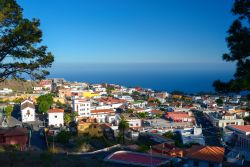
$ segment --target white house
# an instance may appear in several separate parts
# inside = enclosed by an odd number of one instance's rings
[[[78,113],[78,116],[83,117],[90,117],[91,113],[90,112],[91,106],[91,102],[89,100],[85,99],[77,98],[79,99],[73,99],[72,103],[73,107],[73,111],[74,111]]]
[[[194,127],[190,128],[184,128],[184,129],[179,132],[181,132],[181,136],[183,144],[195,143],[199,143],[201,145],[205,145],[205,141],[204,137],[202,133],[202,128],[197,127]]]
[[[220,113],[218,112],[210,112],[209,115],[210,120],[213,125],[219,127],[224,128],[229,125],[244,125],[244,120],[240,118],[235,114],[231,114],[227,112]]]
[[[13,92],[13,90],[8,88],[2,88],[4,89],[0,90],[0,94],[2,95],[9,94]]]
[[[142,124],[142,123],[141,119],[140,119],[132,114],[122,114],[122,116],[128,123],[129,124],[129,128],[133,128],[136,129],[141,128]]]
[[[139,100],[132,102],[133,107],[138,108],[145,108],[147,104],[147,101]]]
[[[21,116],[22,122],[30,122],[35,121],[35,107],[32,101],[27,99],[28,100],[23,101],[21,104]]]
[[[56,109],[52,109],[48,110],[48,126],[52,126],[59,127],[64,125],[64,111],[63,109],[59,109],[55,108]]]
[[[115,118],[115,113],[113,109],[101,109],[99,110],[91,110],[91,116],[92,118],[96,118],[97,122],[101,122],[102,123],[106,122],[107,118],[107,116],[109,116],[109,120],[112,120],[112,115],[114,120]],[[107,122],[110,123],[112,122]]]

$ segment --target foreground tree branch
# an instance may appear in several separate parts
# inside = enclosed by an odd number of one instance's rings
[[[39,45],[42,40],[42,32],[39,28],[40,24],[40,21],[36,19],[29,20],[23,17],[22,12],[22,8],[17,4],[15,0],[0,0],[0,82],[6,79],[11,77],[17,79],[24,79],[24,74],[29,75],[33,79],[42,79],[50,73],[45,69],[50,68],[54,60],[54,56],[51,53],[47,51],[47,46]]]

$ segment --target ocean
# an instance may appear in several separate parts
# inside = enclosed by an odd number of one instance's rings
[[[69,81],[75,81],[93,83],[110,83],[122,85],[127,87],[131,87],[138,86],[145,88],[150,88],[155,90],[171,92],[175,90],[182,91],[188,93],[209,92],[213,92],[214,90],[212,86],[213,81],[218,79],[226,81],[233,77],[234,70],[234,66],[232,64],[220,63],[121,63],[82,63],[84,64],[77,63],[73,64],[69,63],[63,64],[57,64],[52,68],[50,77],[64,78]]]

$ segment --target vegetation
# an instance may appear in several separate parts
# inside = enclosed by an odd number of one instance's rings
[[[250,116],[245,117],[243,119],[245,120],[243,121],[250,122]]]
[[[226,38],[229,50],[229,53],[225,53],[223,56],[223,60],[230,62],[236,62],[236,71],[233,78],[228,82],[223,82],[217,79],[213,84],[217,92],[225,93],[228,92],[238,92],[246,90],[250,91],[250,34],[250,5],[249,0],[236,0],[232,9],[232,13],[238,18],[234,21],[228,31],[228,37]]]
[[[110,94],[111,94],[114,89],[115,91],[115,87],[111,85],[107,85],[106,90],[107,93]]]
[[[120,130],[120,135],[122,138],[123,144],[125,144],[125,131],[129,129],[129,125],[127,121],[123,119],[122,119],[119,124],[118,126],[119,132]]]
[[[0,3],[0,41],[1,45],[0,50],[0,70],[1,68],[0,77],[0,81],[4,81],[6,79],[10,77],[17,79],[23,79],[24,74],[28,74],[31,78],[38,79],[42,79],[50,73],[45,68],[51,67],[52,63],[54,59],[53,55],[47,51],[47,47],[43,45],[39,45],[42,40],[42,32],[39,28],[41,22],[37,19],[30,20],[23,17],[22,9],[15,0],[2,0]]]
[[[47,101],[43,101],[39,103],[38,109],[40,113],[46,113],[49,109],[50,107]]]
[[[7,119],[10,119],[11,115],[13,111],[13,106],[9,106],[11,105],[7,106],[5,109],[5,112]]]
[[[146,112],[141,112],[143,113],[138,113],[138,115],[140,118],[144,118],[148,117],[149,114]]]
[[[37,86],[37,83],[34,81],[25,81],[19,80],[9,79],[11,80],[6,80],[2,82],[0,82],[0,89],[7,88],[11,89],[15,92],[27,92],[27,93],[31,91],[33,91],[33,87]]]
[[[134,110],[132,109],[128,109],[124,112],[127,113],[133,113]]]
[[[67,125],[68,124],[73,121],[74,121],[74,119],[77,114],[76,112],[68,113],[65,112],[64,115],[64,121]]]
[[[158,103],[156,104],[161,105],[161,103],[159,99],[152,99],[154,100],[149,100],[149,102],[154,103]]]
[[[63,130],[59,132],[56,137],[56,141],[63,144],[69,143],[68,142],[71,137],[71,133],[67,131]]]
[[[223,100],[219,98],[220,99],[216,99],[216,101],[214,102],[216,102],[218,106],[222,106],[223,104]]]
[[[142,152],[147,152],[150,148],[150,146],[149,145],[141,144],[139,146],[139,151]]]
[[[12,102],[18,103],[22,103],[20,102],[24,101],[24,98],[20,97],[21,98],[17,98]]]
[[[164,132],[163,136],[170,139],[175,139],[175,136],[173,132],[171,131],[169,131],[165,133]]]
[[[53,103],[53,95],[51,94],[44,94],[46,95],[42,95],[37,98],[38,109],[40,113],[46,113]]]
[[[53,103],[53,95],[49,93],[49,94],[42,95],[37,98],[37,104],[39,105],[41,102],[46,101],[49,105],[50,107]]]

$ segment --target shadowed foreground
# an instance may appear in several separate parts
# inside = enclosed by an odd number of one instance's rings
[[[1,167],[35,167],[33,166],[40,167],[70,167],[68,166],[75,167],[100,166],[104,167],[109,166],[115,166],[118,164],[113,164],[105,162],[102,160],[98,160],[98,157],[92,158],[87,158],[79,156],[75,156],[62,154],[58,154],[40,153],[28,152],[24,153],[16,152],[2,152],[4,153],[0,153],[0,161]],[[118,166],[122,166],[124,165],[120,165]]]

